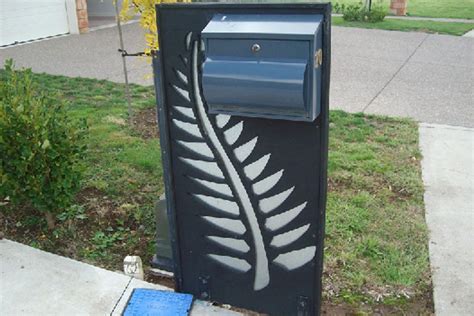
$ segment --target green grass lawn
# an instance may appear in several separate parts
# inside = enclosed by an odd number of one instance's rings
[[[427,21],[402,20],[398,19],[385,19],[384,21],[375,23],[355,22],[344,21],[341,17],[332,17],[332,24],[336,26],[355,27],[361,28],[378,29],[405,31],[418,31],[422,32],[455,35],[462,35],[474,28],[474,23],[443,22]]]
[[[370,311],[396,306],[396,310],[413,310],[412,304],[421,304],[421,312],[432,312],[426,226],[424,220],[423,187],[421,177],[417,125],[414,121],[332,111],[330,127],[329,182],[325,260],[324,295],[326,306],[336,304],[348,306],[354,311]],[[60,93],[62,98],[68,100],[70,113],[76,118],[87,118],[90,127],[89,150],[86,162],[87,171],[75,205],[58,216],[59,223],[53,232],[49,232],[42,217],[27,209],[14,209],[4,206],[0,215],[5,236],[29,245],[112,269],[121,270],[123,257],[128,254],[138,254],[147,265],[154,252],[154,203],[163,190],[159,142],[154,131],[154,93],[151,87],[131,86],[138,127],[129,127],[123,93],[123,85],[104,81],[37,74],[33,78],[46,90]]]
[[[474,19],[474,0],[408,0],[408,6],[407,11],[410,16],[432,17],[441,18],[455,18]],[[390,4],[390,0],[372,0],[373,5],[380,5],[388,10]],[[334,3],[347,4],[359,3],[362,0],[338,0],[330,2]]]
[[[408,14],[411,16],[435,17],[446,18],[455,18],[474,19],[474,0],[409,0],[408,9]]]
[[[387,294],[386,302],[393,300],[398,301],[395,293],[422,294],[429,286],[429,276],[427,242],[427,229],[424,221],[423,188],[420,169],[420,152],[418,148],[417,124],[408,120],[345,113],[340,111],[332,111],[331,116],[329,163],[329,190],[327,210],[327,218],[325,272],[328,276],[325,280],[326,295],[334,295],[331,299],[342,299],[350,302],[371,299],[371,303]]]
[[[375,23],[353,22],[346,22],[340,17],[333,17],[333,25],[341,26],[404,31],[417,31],[431,33],[436,33],[454,35],[462,35],[474,28],[474,23],[442,22],[391,19],[386,19],[382,22]],[[414,16],[444,18],[455,18],[474,19],[474,4],[474,0],[408,0],[408,16]],[[373,6],[381,6],[389,13],[389,8],[390,0],[373,0]],[[329,1],[334,4],[338,3],[347,5],[360,3],[363,0],[338,0],[336,1]],[[295,0],[298,2],[308,2],[305,0]],[[327,2],[322,0],[318,2]]]

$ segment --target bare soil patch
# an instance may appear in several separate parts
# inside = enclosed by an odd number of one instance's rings
[[[133,122],[133,129],[145,139],[155,138],[159,138],[159,134],[157,120],[156,108],[156,107],[143,109],[135,113],[132,120]]]

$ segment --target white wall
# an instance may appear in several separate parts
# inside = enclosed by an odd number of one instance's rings
[[[0,45],[5,45],[42,38],[50,36],[69,33],[68,15],[66,9],[65,0],[37,0],[33,1],[25,0],[0,0]]]
[[[73,34],[79,34],[79,30],[78,23],[76,7],[76,0],[66,0],[66,5],[67,17],[69,28],[70,33]]]

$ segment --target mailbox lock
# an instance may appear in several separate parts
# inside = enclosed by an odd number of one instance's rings
[[[253,44],[251,48],[252,52],[254,52],[255,53],[260,51],[261,50],[261,46],[259,44],[255,43],[256,44]]]
[[[320,49],[318,49],[315,54],[314,57],[314,67],[317,68],[322,65],[322,50]]]

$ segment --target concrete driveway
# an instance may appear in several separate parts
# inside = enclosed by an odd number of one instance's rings
[[[473,101],[474,39],[442,35],[431,35],[422,33],[342,28],[335,28],[333,33],[331,107],[353,112],[361,112],[394,116],[410,117],[423,122],[473,127],[474,123]]]
[[[353,112],[360,112],[408,117],[424,122],[474,127],[473,106],[474,38],[460,37],[412,32],[404,32],[333,27],[331,101],[331,108]],[[105,79],[123,83],[123,75],[120,55],[117,51],[118,45],[118,35],[115,27],[96,31],[83,35],[71,35],[4,49],[0,49],[0,62],[12,57],[19,66],[30,67],[36,72]],[[129,74],[131,82],[147,85],[152,85],[151,68],[143,58],[129,58]],[[137,24],[123,26],[126,49],[131,53],[143,50],[143,32]]]

